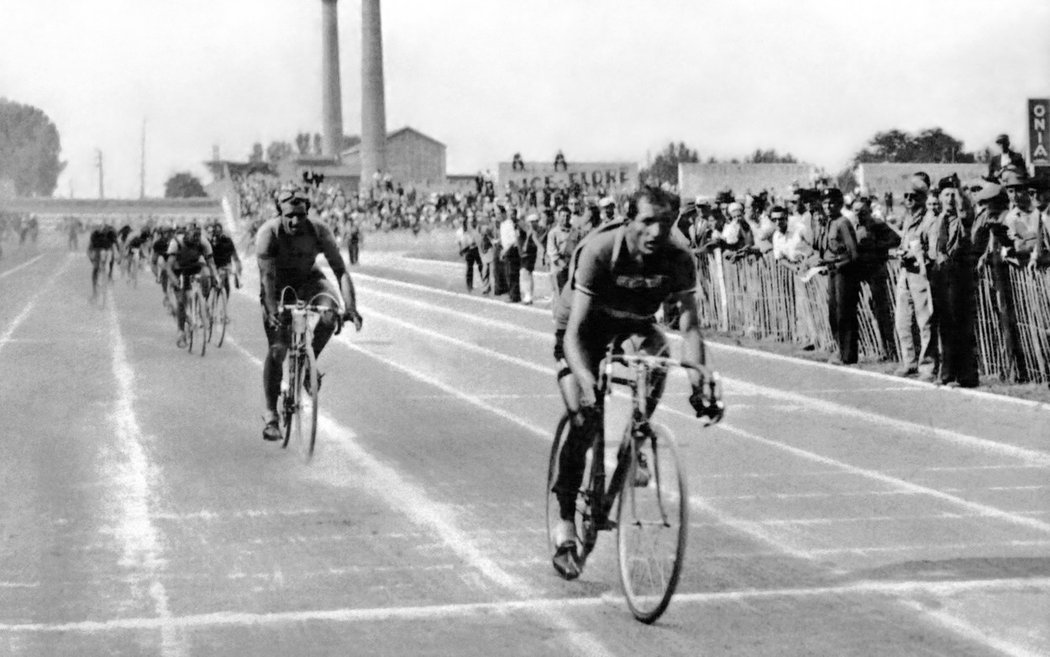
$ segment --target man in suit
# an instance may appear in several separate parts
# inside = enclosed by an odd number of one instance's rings
[[[1010,141],[1008,135],[1004,134],[1000,134],[996,139],[996,143],[1000,151],[998,155],[994,156],[989,163],[988,173],[986,177],[989,181],[999,183],[1004,170],[1010,169],[1014,169],[1023,175],[1026,171],[1026,164],[1023,156],[1010,148]]]

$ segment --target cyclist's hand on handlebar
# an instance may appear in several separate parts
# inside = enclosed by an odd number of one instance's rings
[[[343,321],[352,321],[357,332],[361,331],[363,324],[363,318],[360,313],[355,310],[345,311],[343,315]]]
[[[695,387],[689,398],[690,404],[695,411],[698,418],[706,418],[710,424],[718,423],[725,415],[725,406],[720,394],[718,383],[714,380],[705,380],[699,385]]]

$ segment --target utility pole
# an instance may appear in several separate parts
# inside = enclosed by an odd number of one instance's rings
[[[96,166],[98,170],[99,199],[104,199],[104,179],[103,156],[101,149],[96,149]]]
[[[141,140],[140,163],[140,199],[145,199],[145,164],[146,124],[146,120],[144,117],[142,125]]]

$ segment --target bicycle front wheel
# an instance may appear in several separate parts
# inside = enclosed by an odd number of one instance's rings
[[[295,413],[291,421],[291,427],[294,437],[296,447],[304,461],[309,462],[313,455],[315,447],[319,409],[319,402],[318,379],[315,360],[308,347],[304,353],[297,356],[298,364],[296,368],[296,375],[293,381],[296,404]]]
[[[184,311],[185,315],[185,321],[184,325],[187,339],[187,351],[192,354],[195,340],[199,341],[197,322],[196,302],[197,304],[196,296],[192,294],[187,294],[186,298]]]
[[[207,317],[208,315],[206,301],[202,294],[199,291],[195,296],[195,310],[194,323],[198,330],[200,335],[200,354],[203,358],[206,352],[206,348],[207,344],[210,339],[210,331]]]
[[[634,617],[645,623],[651,623],[658,619],[667,608],[679,580],[685,553],[688,527],[688,497],[685,473],[679,460],[674,438],[666,428],[652,423],[652,430],[646,438],[632,440],[627,471],[619,501],[617,541],[621,581],[628,606]]]
[[[212,314],[212,320],[218,324],[218,335],[216,347],[221,347],[223,343],[226,330],[226,326],[228,322],[227,311],[228,296],[225,289],[220,288],[218,292]]]

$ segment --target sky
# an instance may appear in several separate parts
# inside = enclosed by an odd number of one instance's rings
[[[527,160],[551,160],[559,148],[572,161],[645,161],[674,140],[699,151],[700,157],[742,158],[757,148],[773,148],[831,171],[840,171],[877,131],[895,128],[911,132],[939,126],[974,150],[991,146],[997,133],[1008,132],[1019,147],[1026,143],[1026,99],[1050,97],[1050,3],[1045,0],[882,0],[867,3],[813,0],[386,0],[382,7],[387,123],[389,131],[409,125],[447,145],[447,171],[453,174],[492,169],[518,151]],[[67,165],[55,195],[97,196],[96,148],[103,153],[107,197],[139,197],[141,131],[146,129],[146,194],[159,197],[170,174],[188,170],[209,182],[204,163],[217,145],[222,158],[246,160],[254,142],[293,141],[297,132],[321,132],[321,0],[0,0],[4,29],[0,44],[0,96],[41,108],[57,124]],[[338,0],[344,126],[346,134],[360,134],[360,0]]]

